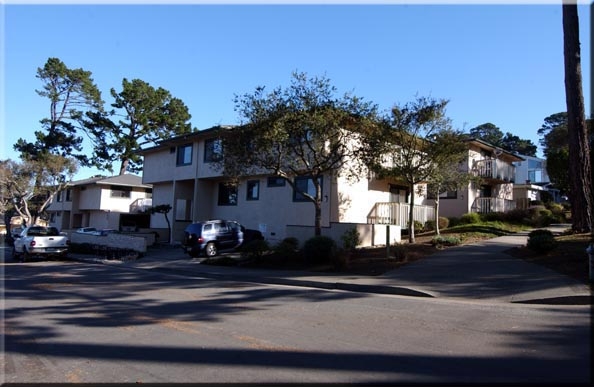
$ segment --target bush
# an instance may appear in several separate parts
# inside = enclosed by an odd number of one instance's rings
[[[295,258],[298,252],[299,248],[299,242],[297,238],[293,237],[287,237],[277,244],[273,249],[275,253],[284,258],[290,259]]]
[[[431,243],[435,246],[453,246],[460,245],[461,243],[461,239],[457,237],[449,236],[436,236],[432,239]]]
[[[465,215],[464,213],[460,219],[460,224],[476,224],[481,222],[481,218],[479,214],[477,213],[466,213]]]
[[[341,236],[341,239],[344,249],[349,250],[354,250],[357,246],[361,244],[361,240],[360,235],[356,228],[352,228],[348,230]]]
[[[460,218],[456,217],[450,217],[449,220],[449,227],[453,227],[457,226],[461,224]]]
[[[303,249],[303,253],[305,260],[314,263],[327,263],[332,262],[335,260],[337,253],[337,246],[334,240],[326,236],[316,236],[307,240],[304,244]]]
[[[242,258],[247,259],[253,259],[257,260],[262,258],[263,254],[270,249],[268,244],[266,240],[251,240],[246,244],[241,247],[240,252]]]
[[[512,210],[507,212],[503,214],[503,221],[515,224],[524,224],[530,219],[530,215],[528,210],[526,209],[514,209]]]
[[[390,251],[392,255],[396,260],[400,260],[402,261],[406,260],[408,256],[408,252],[406,246],[402,244],[398,244],[390,247]]]
[[[539,253],[545,253],[550,251],[556,248],[557,243],[552,232],[548,230],[544,229],[538,229],[529,233],[529,239],[528,237],[527,247],[532,250]]]
[[[505,220],[505,213],[501,212],[491,212],[481,215],[481,219],[486,222],[504,222]]]
[[[444,229],[448,227],[450,223],[449,219],[445,217],[439,217],[439,226],[440,230]],[[435,222],[434,220],[430,220],[426,222],[425,226],[425,230],[435,230]]]

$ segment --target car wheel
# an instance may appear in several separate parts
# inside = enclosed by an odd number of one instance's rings
[[[207,244],[205,249],[205,253],[207,257],[212,257],[217,255],[217,248],[215,244],[216,243],[211,242]]]
[[[190,257],[194,258],[199,257],[200,254],[199,249],[194,246],[195,247],[193,247],[187,251]]]
[[[15,247],[13,245],[12,256],[13,260],[17,261],[21,261],[21,255],[17,252]]]
[[[26,249],[23,249],[23,262],[26,262],[31,261],[31,256]]]

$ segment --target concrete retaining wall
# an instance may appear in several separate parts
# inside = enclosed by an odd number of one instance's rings
[[[70,242],[76,244],[90,244],[109,247],[111,248],[130,249],[144,254],[147,250],[147,237],[149,240],[152,236],[152,242],[154,243],[154,234],[146,234],[146,237],[141,237],[122,234],[109,234],[105,236],[99,236],[87,234],[83,234],[74,232],[69,234]]]

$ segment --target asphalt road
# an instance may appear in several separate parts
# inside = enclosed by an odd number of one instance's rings
[[[7,260],[2,262],[4,293],[4,325],[3,384],[140,384],[383,384],[586,384],[590,382],[591,349],[590,306],[549,306],[460,301],[303,288],[181,276],[87,263],[42,261],[22,264]]]

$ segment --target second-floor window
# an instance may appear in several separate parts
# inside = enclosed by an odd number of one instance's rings
[[[130,187],[120,186],[111,186],[111,191],[110,196],[113,198],[130,198],[131,196],[131,189]]]
[[[238,196],[237,193],[237,187],[234,185],[226,183],[219,183],[218,204],[220,206],[233,206],[237,205]]]
[[[204,162],[214,162],[220,160],[222,156],[222,141],[219,139],[209,139],[205,141]]]
[[[183,166],[192,164],[192,145],[190,144],[185,144],[187,145],[178,146],[177,149],[177,154],[176,165],[179,166]]]
[[[72,190],[70,189],[66,189],[66,201],[68,202],[72,201]]]

